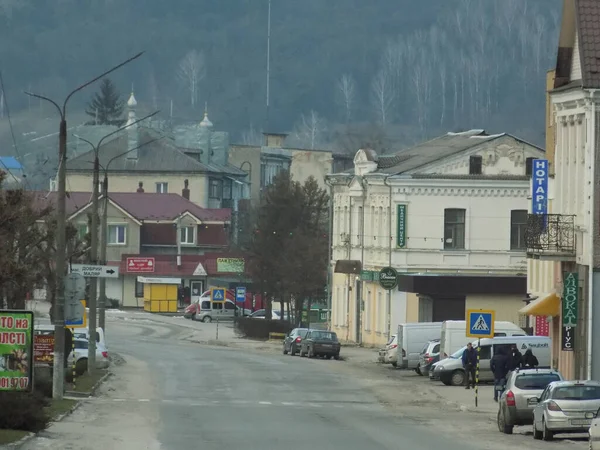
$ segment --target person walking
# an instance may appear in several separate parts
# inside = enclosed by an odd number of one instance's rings
[[[472,343],[468,343],[466,348],[463,353],[462,357],[462,361],[463,367],[465,371],[465,389],[470,389],[470,385],[475,389],[475,373],[477,362],[477,351],[473,348]]]
[[[516,345],[513,345],[511,349],[510,367],[510,371],[512,371],[518,369],[522,366],[522,361],[523,357]]]
[[[494,401],[497,401],[503,390],[506,383],[506,377],[511,368],[510,356],[506,354],[505,348],[500,347],[490,361],[490,367],[494,377]]]
[[[524,368],[534,368],[538,367],[539,363],[538,359],[537,358],[533,353],[531,349],[528,349],[525,353],[523,357],[522,366]]]

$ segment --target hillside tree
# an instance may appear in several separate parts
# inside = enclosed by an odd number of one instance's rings
[[[125,122],[122,116],[125,104],[119,92],[113,82],[108,78],[104,78],[101,83],[99,92],[96,92],[88,104],[85,113],[93,118],[88,124],[101,125],[109,125],[122,126]]]
[[[206,71],[205,58],[202,52],[195,50],[190,50],[180,61],[177,70],[177,77],[183,87],[187,90],[191,107],[193,108],[197,105],[199,97],[199,88],[200,82],[206,77]]]

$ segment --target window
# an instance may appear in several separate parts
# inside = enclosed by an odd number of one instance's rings
[[[189,227],[181,227],[180,230],[180,243],[183,244],[194,244],[195,240],[195,227],[191,226]]]
[[[136,280],[135,283],[135,297],[138,298],[143,298],[144,296],[144,284]]]
[[[533,160],[537,158],[529,157],[527,158],[526,159],[525,169],[526,171],[526,176],[531,176],[533,171]]]
[[[223,181],[223,185],[222,198],[225,199],[231,199],[233,198],[232,193],[232,180],[227,179]]]
[[[221,180],[215,179],[210,179],[209,182],[209,198],[217,199],[221,199],[222,193],[222,185]]]
[[[223,305],[222,303],[218,303],[212,302],[212,310],[219,310],[219,311],[223,309]]]
[[[88,233],[88,225],[86,224],[78,224],[77,229],[78,238],[82,241],[85,240],[86,236]]]
[[[113,245],[126,245],[126,225],[108,225],[108,244]]]
[[[211,308],[211,302],[206,300],[201,302],[201,310],[210,310]]]
[[[225,310],[234,310],[235,308],[235,306],[233,302],[228,301],[226,302],[225,303]]]
[[[491,353],[492,349],[491,345],[485,345],[481,347],[479,351],[479,359],[482,360],[487,360],[491,359]]]
[[[525,236],[525,232],[527,224],[527,210],[511,210],[511,239],[510,246],[511,250],[524,250],[526,247]]]
[[[515,380],[515,385],[518,389],[527,390],[542,390],[546,388],[549,383],[556,381],[560,381],[559,375],[555,373],[535,373],[531,374],[522,374],[517,376]]]
[[[465,221],[466,209],[445,209],[444,214],[444,249],[465,249]]]
[[[168,183],[166,182],[157,182],[156,185],[156,193],[168,193]]]
[[[478,175],[482,174],[482,156],[474,155],[475,156],[470,156],[469,163],[469,174],[472,175]]]

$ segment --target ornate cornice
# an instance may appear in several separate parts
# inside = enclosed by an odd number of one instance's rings
[[[505,188],[464,188],[442,187],[405,187],[394,189],[394,193],[398,194],[424,196],[445,196],[468,197],[527,197],[529,194],[529,189]]]

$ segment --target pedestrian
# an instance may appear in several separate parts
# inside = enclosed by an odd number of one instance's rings
[[[475,371],[477,363],[477,351],[473,348],[472,343],[468,343],[466,348],[463,353],[462,357],[462,361],[463,367],[465,371],[465,389],[469,389],[471,385],[474,389],[475,385]]]
[[[506,383],[506,377],[510,369],[510,355],[506,355],[505,348],[499,347],[496,353],[490,362],[490,367],[494,377],[494,401],[497,401],[503,390]]]
[[[512,371],[518,369],[522,366],[522,355],[518,349],[516,345],[512,345],[511,351],[510,366],[510,370]]]
[[[528,349],[525,353],[523,357],[522,363],[522,367],[527,368],[534,368],[538,367],[539,363],[537,358],[533,353],[531,349]]]

